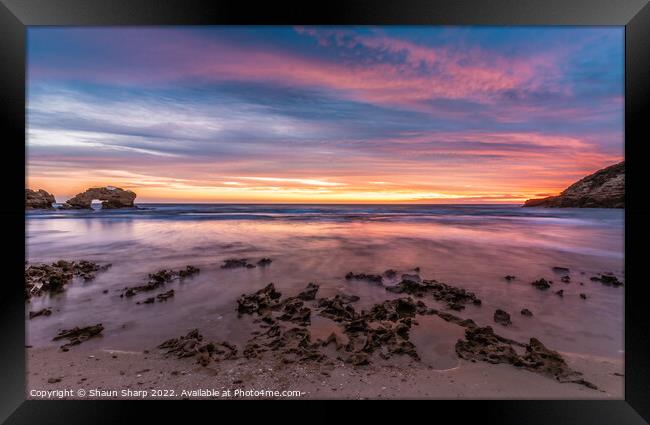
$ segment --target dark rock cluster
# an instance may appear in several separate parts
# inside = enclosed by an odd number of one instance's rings
[[[311,324],[311,309],[305,306],[304,302],[297,298],[289,298],[282,305],[282,313],[279,317],[279,320],[290,322],[303,326],[307,326]]]
[[[542,290],[546,290],[550,288],[552,283],[552,281],[547,281],[546,279],[542,278],[541,279],[531,282],[531,285],[538,289]]]
[[[43,308],[43,309],[36,311],[30,311],[28,315],[30,320],[31,319],[41,316],[50,316],[52,313],[51,308]]]
[[[397,275],[397,271],[392,269],[388,269],[382,274],[389,279],[392,279],[396,277]]]
[[[182,269],[178,271],[178,275],[181,279],[191,277],[196,274],[200,272],[199,268],[192,265],[188,265],[185,269]]]
[[[273,283],[269,283],[266,287],[252,294],[243,294],[238,300],[238,307],[237,309],[240,314],[251,314],[256,313],[260,315],[264,315],[275,309],[280,308],[280,301],[281,293],[276,290]]]
[[[69,341],[60,347],[62,351],[67,351],[72,346],[77,345],[89,339],[100,335],[104,328],[102,324],[100,323],[95,325],[83,327],[76,327],[72,329],[60,331],[52,340],[55,341],[62,339],[66,339]]]
[[[445,303],[449,309],[458,311],[464,309],[466,304],[471,303],[475,305],[481,305],[481,301],[474,293],[461,288],[450,285],[433,280],[422,280],[416,275],[402,275],[402,281],[395,286],[390,286],[386,287],[387,291],[399,294],[404,293],[418,297],[422,297],[431,294],[435,300]]]
[[[350,272],[346,274],[345,279],[349,281],[350,280],[364,280],[369,282],[378,284],[382,284],[383,280],[381,275],[368,274],[364,273],[358,273]]]
[[[249,263],[248,259],[244,258],[239,259],[226,259],[221,266],[222,269],[248,268],[255,268],[256,266],[255,264]],[[270,265],[273,261],[269,258],[264,257],[257,262],[257,266],[264,267]]]
[[[624,282],[620,281],[613,273],[604,273],[591,277],[590,280],[594,282],[599,282],[606,286],[619,287],[624,285]],[[553,281],[541,278],[530,283],[531,285],[540,290],[547,290],[553,285]],[[560,281],[566,284],[570,284],[572,281],[570,275],[563,273],[570,273],[569,269],[564,267],[553,267],[553,272],[565,274],[560,279]],[[563,298],[565,294],[565,289],[559,289],[553,293]],[[580,294],[581,298],[586,299],[586,295]],[[582,282],[578,282],[581,287],[585,284]]]
[[[259,357],[266,352],[273,352],[279,355],[283,363],[308,362],[322,362],[327,359],[325,355],[321,353],[319,349],[321,344],[312,341],[310,331],[304,327],[286,327],[281,325],[276,321],[272,319],[268,323],[263,325],[265,331],[251,338],[245,347],[243,353],[246,358],[254,358]]]
[[[144,300],[145,301],[139,301],[135,303],[137,304],[152,304],[157,300],[158,302],[162,302],[166,301],[170,298],[174,297],[175,293],[176,292],[172,289],[168,291],[163,293],[158,294],[156,297],[149,297]]]
[[[493,318],[495,322],[500,324],[504,326],[508,326],[512,324],[511,318],[509,314],[505,311],[500,309],[497,309],[494,314]]]
[[[205,342],[202,335],[199,333],[198,328],[190,331],[187,335],[169,339],[160,344],[158,348],[164,350],[166,354],[175,356],[179,358],[192,357],[197,357],[197,362],[203,366],[207,366],[214,361],[216,362],[229,359],[233,359],[237,357],[238,350],[236,346],[226,341],[216,342]]]
[[[242,295],[239,299],[237,309],[240,314],[256,314],[261,317],[257,320],[264,332],[256,333],[244,349],[244,356],[250,358],[259,356],[268,351],[279,353],[285,363],[312,361],[324,362],[328,357],[318,350],[323,347],[333,344],[342,359],[355,365],[363,365],[371,362],[371,355],[376,353],[382,358],[388,358],[394,355],[407,355],[416,360],[420,359],[414,346],[409,340],[409,331],[417,311],[425,313],[427,309],[423,302],[416,303],[410,298],[401,298],[374,305],[369,311],[358,312],[350,305],[360,299],[356,296],[339,294],[329,298],[314,299],[319,286],[311,282],[298,296],[282,299],[282,295],[270,284],[255,293]],[[343,338],[334,333],[324,341],[318,340],[312,341],[310,332],[307,328],[312,307],[317,310],[318,314],[341,324],[348,343],[343,342]],[[301,327],[287,327],[285,323],[297,324]],[[310,307],[304,303],[313,300],[314,304]]]
[[[623,285],[623,282],[619,281],[617,277],[613,275],[609,274],[602,274],[599,276],[595,276],[590,278],[591,281],[598,282],[602,283],[603,285],[610,286],[618,287]]]
[[[290,297],[280,301],[281,293],[277,291],[272,282],[262,289],[252,294],[243,294],[238,300],[238,305],[237,310],[240,315],[245,314],[256,314],[263,317],[264,320],[270,323],[275,320],[272,317],[271,313],[275,311],[280,312],[279,320],[295,323],[307,327],[310,323],[311,311],[300,297],[301,294],[304,298],[306,293],[310,296],[313,292],[314,298],[319,286],[310,282],[307,288],[296,297]]]
[[[319,288],[319,285],[310,282],[307,286],[305,290],[298,294],[297,297],[298,298],[304,301],[309,301],[314,300]]]
[[[52,294],[62,292],[67,284],[76,276],[86,281],[93,280],[98,272],[104,271],[111,267],[111,264],[102,265],[90,261],[82,260],[77,262],[71,261],[60,260],[50,264],[38,264],[26,265],[25,272],[25,295],[26,299],[48,293]]]
[[[318,300],[318,308],[320,309],[319,314],[322,316],[338,322],[347,321],[352,321],[358,318],[357,312],[349,304],[358,301],[358,297],[343,295],[338,295],[338,294],[330,298],[322,298]]]
[[[456,351],[460,358],[472,361],[483,361],[495,364],[500,363],[510,364],[514,366],[551,377],[561,382],[568,382],[580,384],[593,389],[598,389],[595,385],[583,379],[582,374],[570,368],[560,354],[547,348],[536,338],[531,338],[528,344],[522,344],[495,334],[492,328],[488,327],[475,327],[465,329],[465,340],[459,340],[456,345]],[[515,346],[524,347],[525,351],[522,355],[515,350]]]
[[[183,279],[188,278],[200,272],[200,269],[191,265],[189,265],[184,268],[177,271],[165,269],[160,270],[154,273],[150,273],[148,277],[148,281],[146,284],[129,287],[125,287],[121,297],[131,297],[141,292],[148,292],[157,289],[165,284],[177,279]],[[170,295],[169,291],[167,297],[161,297],[165,299],[173,296],[173,289]],[[154,301],[145,300],[145,303],[150,303]]]

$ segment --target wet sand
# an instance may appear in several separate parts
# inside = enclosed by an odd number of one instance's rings
[[[194,218],[153,219],[112,215],[29,219],[28,224],[28,259],[31,264],[84,259],[113,265],[88,283],[75,277],[60,294],[35,297],[26,304],[28,391],[62,388],[155,389],[235,388],[238,384],[253,389],[297,389],[314,398],[623,398],[623,311],[624,287],[610,287],[589,279],[610,271],[623,281],[622,218],[615,212],[541,212],[512,210],[488,216],[461,214],[388,218],[378,215],[342,219],[198,220]],[[417,273],[424,279],[434,279],[476,293],[482,305],[467,304],[462,311],[454,311],[427,295],[422,300],[427,306],[493,328],[498,335],[525,343],[534,336],[550,349],[560,352],[570,366],[599,390],[571,383],[560,383],[547,376],[507,365],[461,360],[455,350],[456,341],[463,338],[465,328],[434,315],[417,315],[409,334],[421,361],[413,361],[407,356],[393,356],[384,361],[375,356],[369,365],[354,366],[336,358],[346,356],[327,346],[328,362],[283,364],[280,357],[224,360],[200,367],[195,357],[179,359],[155,348],[166,339],[180,337],[196,327],[207,341],[225,340],[238,346],[240,354],[253,333],[259,330],[255,315],[237,315],[237,298],[273,282],[284,297],[295,297],[309,281],[319,283],[318,299],[343,294],[359,296],[354,310],[368,310],[373,305],[409,295],[391,293],[384,288],[399,283],[401,274]],[[123,297],[126,288],[146,284],[148,274],[164,268],[179,270],[190,264],[201,268],[199,274],[132,297]],[[61,353],[53,337],[63,329],[103,323],[101,337],[92,338]],[[342,325],[322,316],[311,302],[311,340],[324,339]],[[346,280],[346,272],[381,273],[388,269],[398,270],[397,277],[378,285],[362,280]],[[264,257],[274,260],[266,267],[222,269],[226,259],[248,258],[253,264]],[[509,312],[513,323],[506,327],[495,323],[493,315],[497,308]],[[552,290],[540,291],[529,284],[540,277],[554,281]],[[164,302],[137,304],[172,289],[175,295]],[[52,315],[28,319],[28,312],[51,307]],[[518,312],[525,307],[534,313],[526,318]],[[568,267],[570,271],[552,271],[555,266]],[[507,282],[505,275],[516,275],[516,279]],[[568,284],[559,278],[569,275]],[[562,288],[563,297],[554,293]]]

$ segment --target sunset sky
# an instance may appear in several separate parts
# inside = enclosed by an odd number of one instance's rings
[[[513,203],[556,193],[583,176],[623,159],[624,27],[232,27],[28,28],[27,187],[52,192],[60,203],[91,186],[115,185],[137,192],[137,202],[351,202]]]

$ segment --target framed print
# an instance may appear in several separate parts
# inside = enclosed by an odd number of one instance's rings
[[[232,2],[2,1],[3,115],[7,153],[3,215],[9,235],[2,312],[4,376],[1,417],[9,423],[112,423],[132,420],[156,399],[157,412],[166,418],[181,399],[211,411],[215,405],[196,401],[249,401],[423,400],[450,414],[462,409],[471,419],[502,423],[647,423],[650,413],[648,318],[643,263],[648,214],[644,148],[649,72],[650,8],[645,1],[611,2],[405,1],[398,9],[388,2],[330,2],[313,11],[289,3],[252,7]]]

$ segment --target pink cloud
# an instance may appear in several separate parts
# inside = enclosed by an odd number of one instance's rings
[[[137,31],[119,33],[118,40],[101,36],[95,41],[100,49],[104,47],[108,55],[117,55],[119,59],[112,64],[87,62],[70,66],[44,67],[37,64],[30,68],[31,78],[78,78],[125,84],[154,84],[180,80],[201,79],[219,81],[239,81],[270,82],[291,86],[319,87],[350,99],[382,105],[391,105],[426,111],[432,108],[425,103],[435,99],[457,99],[494,104],[496,95],[507,90],[535,90],[543,83],[548,85],[549,76],[553,74],[556,58],[543,53],[524,59],[508,58],[474,48],[460,52],[440,47],[429,47],[385,36],[357,36],[337,39],[340,47],[347,48],[362,46],[371,50],[378,57],[387,53],[401,53],[406,59],[399,64],[378,60],[372,63],[327,60],[267,46],[248,46],[244,48],[220,40],[204,38],[193,34],[173,30]],[[432,72],[424,72],[419,68],[423,63]],[[317,34],[312,30],[299,30],[306,34]],[[559,91],[568,89],[555,87]]]

